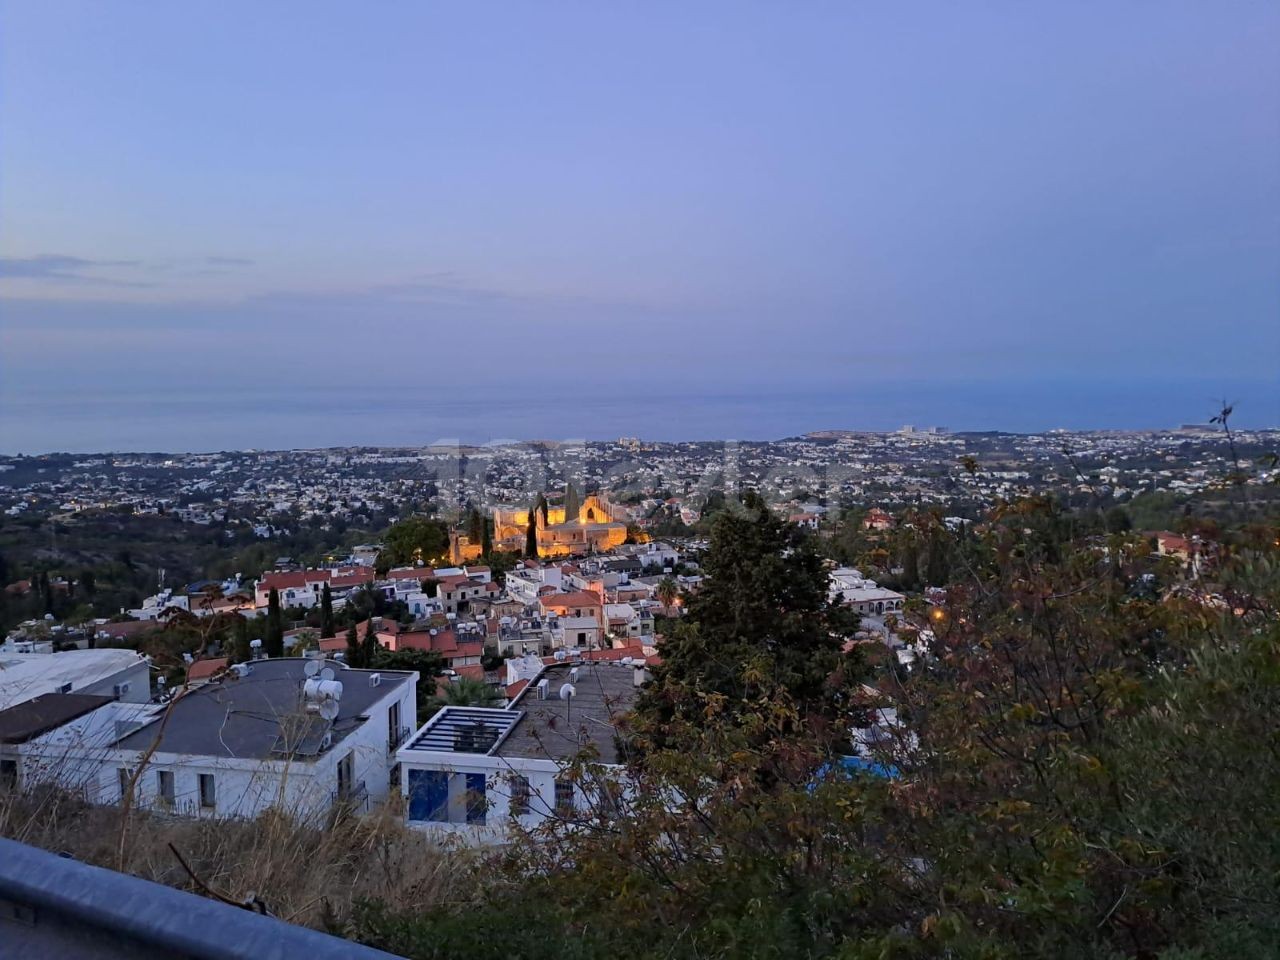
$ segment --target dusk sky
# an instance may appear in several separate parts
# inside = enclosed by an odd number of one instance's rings
[[[1242,423],[1280,424],[1280,5],[1273,2],[927,3],[82,3],[22,0],[0,4],[0,391],[0,449],[94,448],[85,423],[44,417],[72,385],[79,405],[168,397],[187,411],[222,407],[247,424],[271,419],[273,405],[365,403],[370,436],[350,424],[331,442],[413,441],[381,434],[374,400],[431,415],[432,399],[490,408],[486,435],[614,435],[644,430],[567,413],[543,428],[526,413],[500,422],[528,396],[589,405],[583,386],[646,402],[655,437],[681,434],[674,397],[741,396],[806,418],[803,396],[821,397],[804,428],[893,426],[904,417],[958,427],[1163,426],[1209,416],[1215,396],[1238,400]],[[135,442],[166,449],[159,418]],[[131,438],[102,427],[104,449]],[[273,442],[247,428],[243,447]]]

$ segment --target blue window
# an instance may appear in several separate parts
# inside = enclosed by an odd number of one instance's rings
[[[448,822],[448,774],[441,771],[410,769],[408,773],[409,817],[411,821]]]
[[[486,797],[486,776],[482,773],[469,773],[465,775],[466,797],[466,819],[468,823],[485,823],[487,802]]]

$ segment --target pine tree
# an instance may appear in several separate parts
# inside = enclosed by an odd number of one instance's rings
[[[830,696],[829,679],[838,674],[850,683],[863,668],[843,654],[843,643],[856,629],[857,616],[829,601],[824,563],[803,531],[775,517],[756,494],[748,492],[740,510],[726,509],[716,516],[703,566],[704,582],[686,603],[687,616],[663,644],[663,663],[637,703],[637,712],[653,743],[671,743],[673,732],[701,728],[706,722],[708,697],[723,697],[717,721],[732,725],[765,690],[783,691],[805,722],[823,716],[837,732],[843,722],[841,699]]]
[[[321,636],[325,638],[334,637],[335,629],[331,591],[327,581],[323,586],[321,598]]]
[[[275,658],[282,657],[284,652],[283,639],[283,620],[278,591],[276,588],[272,588],[269,594],[266,636],[264,644],[268,657]]]

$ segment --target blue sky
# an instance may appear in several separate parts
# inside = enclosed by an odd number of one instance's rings
[[[834,3],[76,3],[0,2],[0,402],[77,389],[92,397],[145,388],[209,397],[250,387],[305,391],[341,384],[394,397],[398,382],[432,395],[508,402],[530,383],[599,386],[649,396],[714,392],[770,396],[928,386],[997,397],[983,426],[996,426],[1024,383],[1068,385],[1034,394],[1046,427],[1068,420],[1081,389],[1101,391],[1140,421],[1158,414],[1152,390],[1181,394],[1165,421],[1189,420],[1219,392],[1247,397],[1242,418],[1280,423],[1280,5],[1242,2]]]

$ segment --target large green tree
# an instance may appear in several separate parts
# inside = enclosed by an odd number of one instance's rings
[[[1280,942],[1280,843],[1280,763],[1274,720],[1280,710],[1280,551],[1271,539],[1223,558],[1214,578],[1224,603],[1198,592],[1154,597],[1140,588],[1155,563],[1143,541],[1117,533],[1102,553],[1045,501],[1002,504],[984,520],[960,578],[954,576],[931,642],[908,672],[886,659],[871,687],[826,684],[826,696],[855,706],[893,706],[903,725],[867,747],[880,772],[841,774],[826,763],[830,739],[805,719],[836,707],[809,709],[790,668],[748,649],[752,677],[724,679],[721,664],[680,667],[704,711],[677,731],[672,743],[625,756],[632,788],[619,801],[599,802],[509,847],[506,870],[462,909],[401,916],[373,907],[355,917],[361,938],[416,957],[501,957],[494,930],[515,929],[531,944],[554,944],[544,956],[605,957],[998,960],[1039,957],[1073,960],[1270,960]],[[610,772],[583,756],[570,769],[583,795],[601,797]],[[758,587],[749,553],[725,551],[715,572]],[[664,666],[656,693],[678,680]],[[703,648],[712,662],[734,643]],[[731,595],[712,608],[751,606]],[[719,565],[735,556],[748,571]]]
[[[703,584],[686,600],[686,616],[661,646],[663,662],[636,707],[643,732],[660,743],[678,740],[680,728],[704,723],[711,712],[723,723],[732,723],[751,709],[764,686],[794,702],[801,723],[832,724],[831,733],[838,735],[840,717],[848,712],[848,704],[832,692],[862,670],[856,653],[845,654],[844,645],[856,629],[856,615],[829,600],[825,567],[807,532],[776,517],[756,494],[748,493],[738,506],[722,511],[713,523],[709,548],[702,562]]]
[[[418,562],[429,564],[440,561],[447,556],[449,548],[449,535],[447,526],[441,521],[431,517],[413,516],[398,521],[391,526],[383,538],[384,546],[378,562],[393,565],[408,565]]]

